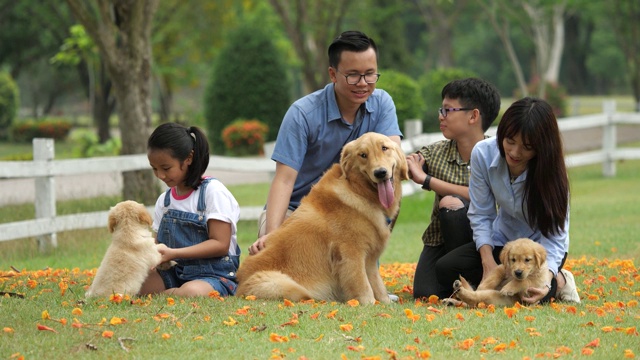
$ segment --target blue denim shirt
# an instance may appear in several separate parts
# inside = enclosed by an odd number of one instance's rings
[[[311,186],[317,182],[325,171],[335,163],[339,162],[341,149],[346,143],[355,139],[368,132],[375,132],[390,136],[402,136],[398,123],[395,105],[390,95],[383,90],[377,89],[370,95],[353,124],[350,124],[342,119],[335,97],[334,84],[330,83],[322,89],[303,97],[292,104],[285,115],[278,134],[273,154],[271,159],[295,169],[298,173],[290,200],[289,209],[295,210],[299,205],[301,199],[310,192]]]
[[[493,137],[482,141],[476,144],[471,155],[471,173],[469,191],[471,200],[468,215],[473,232],[473,236],[477,249],[484,245],[497,246],[503,246],[509,241],[524,237],[529,238],[543,245],[547,252],[547,259],[550,270],[556,274],[562,260],[569,247],[569,214],[567,214],[564,230],[558,234],[553,234],[549,237],[544,237],[537,228],[533,228],[527,223],[526,210],[522,206],[523,193],[527,172],[522,173],[511,185],[506,160],[501,157],[497,143],[497,139]]]

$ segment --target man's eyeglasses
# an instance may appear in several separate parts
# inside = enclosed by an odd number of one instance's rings
[[[439,114],[443,116],[445,119],[447,116],[448,112],[458,111],[462,111],[473,110],[472,108],[439,108],[438,110]]]
[[[364,78],[366,83],[368,84],[372,84],[377,82],[380,76],[381,75],[377,73],[357,74],[345,74],[341,73],[338,69],[335,70],[346,78],[347,84],[351,85],[355,85],[359,83],[360,82],[362,78]]]

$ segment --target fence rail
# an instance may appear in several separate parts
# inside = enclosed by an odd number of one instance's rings
[[[0,179],[35,178],[35,219],[10,223],[0,224],[0,242],[31,237],[38,237],[41,249],[51,246],[57,246],[56,233],[71,230],[96,228],[106,226],[108,211],[102,211],[60,216],[56,216],[55,176],[130,171],[148,169],[148,160],[145,154],[85,159],[54,160],[54,142],[50,139],[34,139],[34,161],[0,161]],[[640,113],[616,113],[615,102],[607,100],[603,107],[603,113],[598,114],[559,119],[559,127],[562,132],[598,127],[602,127],[602,149],[567,155],[565,159],[568,167],[602,163],[603,175],[609,177],[615,176],[615,161],[625,159],[640,159],[640,148],[617,148],[617,135],[616,126],[622,124],[640,125]],[[212,155],[208,171],[269,172],[275,171],[275,163],[267,158],[235,158]],[[405,133],[406,138],[402,142],[402,148],[405,153],[413,152],[423,145],[442,139],[442,133],[421,133],[420,121],[409,121]],[[261,206],[241,207],[241,220],[256,220],[261,212]],[[407,180],[403,185],[403,195],[409,195],[419,190],[419,186]],[[487,131],[487,135],[496,135],[496,126]]]

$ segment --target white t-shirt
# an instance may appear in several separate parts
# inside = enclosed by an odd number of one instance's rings
[[[213,219],[225,222],[231,224],[231,236],[229,250],[229,255],[236,255],[237,237],[237,224],[240,214],[240,207],[236,200],[229,190],[217,179],[211,179],[206,187],[205,202],[206,208],[205,212],[207,220]],[[198,201],[202,187],[200,187],[196,190],[192,191],[188,194],[182,196],[178,196],[174,188],[171,189],[171,198],[169,207],[165,208],[164,203],[166,191],[158,197],[155,208],[152,228],[157,234],[165,209],[173,209],[185,212],[194,213],[198,213],[197,209]]]

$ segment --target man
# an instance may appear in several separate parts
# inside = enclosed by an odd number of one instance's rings
[[[399,144],[402,136],[398,124],[395,106],[389,94],[375,87],[379,76],[377,62],[378,54],[375,42],[361,31],[346,31],[336,38],[328,48],[329,66],[328,70],[331,81],[327,86],[294,102],[285,115],[278,134],[272,160],[276,161],[276,171],[270,189],[265,210],[259,220],[259,238],[249,249],[249,254],[256,254],[268,244],[268,234],[280,226],[287,216],[299,206],[301,200],[331,165],[338,162],[342,146],[367,132],[376,132],[386,135]]]

